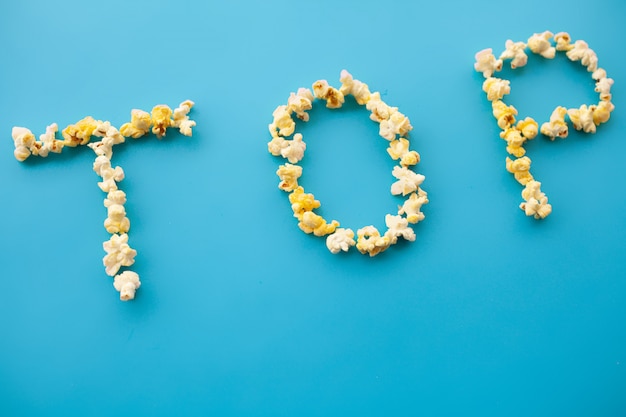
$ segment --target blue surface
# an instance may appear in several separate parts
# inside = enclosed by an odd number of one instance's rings
[[[626,201],[622,157],[626,153],[624,99],[626,77],[624,3],[616,1],[580,2],[352,2],[244,2],[162,1],[50,2],[8,1],[0,15],[0,37],[5,42],[0,76],[0,184],[2,189],[0,253],[3,299],[0,305],[0,416],[220,415],[337,416],[626,416]],[[357,253],[331,256],[321,239],[300,233],[274,172],[280,162],[266,151],[273,108],[286,102],[290,92],[324,78],[336,86],[343,67],[412,119],[412,145],[419,151],[431,203],[425,206],[426,220],[416,226],[417,242],[399,245],[372,260]],[[593,136],[572,132],[566,140],[551,142],[539,137],[526,148],[555,210],[544,222],[526,218],[518,208],[521,188],[504,169],[505,147],[473,67],[475,52],[488,46],[499,52],[507,39],[522,40],[543,30],[563,31],[588,42],[615,83],[613,118]],[[53,121],[63,127],[88,115],[122,125],[133,108],[149,109],[160,102],[174,106],[186,98],[197,102],[191,116],[199,123],[191,139],[172,133],[160,142],[153,135],[115,148],[114,162],[125,168],[131,243],[138,251],[135,268],[144,283],[133,302],[121,303],[101,265],[105,212],[89,149],[75,149],[22,164],[14,161],[11,126],[26,126],[38,135]],[[353,105],[334,112],[317,105],[303,131],[308,145],[303,183],[322,202],[324,215],[355,229],[371,223],[379,226],[400,201],[388,193],[392,163],[365,110]],[[564,59],[546,62],[533,58],[528,67],[512,75],[512,93],[506,101],[543,123],[556,105],[576,106],[598,100],[588,73]]]

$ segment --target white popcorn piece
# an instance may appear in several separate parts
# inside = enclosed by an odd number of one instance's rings
[[[475,58],[476,62],[474,65],[475,70],[482,73],[485,78],[488,78],[492,76],[494,72],[502,70],[503,63],[502,59],[496,59],[491,48],[486,49],[482,50],[475,54]]]
[[[574,47],[571,43],[571,38],[569,34],[565,32],[560,32],[554,35],[554,39],[556,43],[556,50],[559,51],[568,51]]]
[[[528,56],[525,52],[527,45],[523,42],[514,42],[511,40],[507,40],[505,44],[506,49],[499,57],[500,60],[511,59],[510,65],[512,69],[525,66],[527,63]]]
[[[584,40],[579,40],[574,43],[572,48],[566,52],[567,57],[572,61],[580,61],[583,66],[587,67],[588,72],[595,72],[598,68],[598,60],[597,56],[593,50],[589,48],[588,44]]]
[[[326,101],[326,107],[332,109],[341,107],[345,101],[344,96],[340,91],[333,87],[329,85],[326,80],[318,80],[312,85],[313,93],[316,98],[322,99]]]
[[[295,190],[298,186],[298,178],[300,178],[302,174],[302,167],[287,163],[283,165],[280,165],[276,173],[281,180],[278,187],[283,190],[289,192]]]
[[[399,180],[391,184],[391,194],[396,195],[402,194],[404,196],[417,190],[424,180],[424,176],[416,173],[405,167],[395,166],[392,172],[392,175]]]
[[[390,241],[388,236],[381,236],[379,231],[373,226],[367,226],[358,230],[357,231],[357,239],[356,248],[363,254],[368,253],[372,257],[386,250],[390,245]]]
[[[141,285],[138,274],[134,272],[130,271],[125,271],[115,276],[113,284],[115,289],[120,293],[120,300],[125,301],[131,300],[135,298],[136,291]]]
[[[291,92],[289,99],[288,98],[287,110],[295,113],[298,118],[306,122],[309,120],[309,115],[307,111],[312,109],[312,103],[314,99],[312,92],[308,89],[304,88],[300,88],[295,94]]]
[[[32,132],[28,129],[23,127],[12,127],[12,136],[14,143],[15,148],[14,155],[17,160],[21,162],[27,159],[31,155],[33,147],[36,141],[35,137]]]
[[[409,119],[403,114],[396,110],[391,113],[389,118],[385,119],[380,122],[379,132],[380,136],[390,141],[394,141],[397,135],[404,136],[412,129]]]
[[[118,189],[116,190],[112,190],[108,192],[107,196],[104,201],[104,206],[107,208],[114,204],[123,205],[125,204],[127,200],[124,191]]]
[[[370,119],[377,122],[381,122],[390,118],[392,114],[398,110],[396,107],[391,107],[381,100],[379,92],[375,92],[370,95],[370,99],[366,105],[366,109],[371,112]]]
[[[533,53],[538,54],[545,58],[550,59],[554,58],[556,53],[556,48],[552,46],[550,40],[554,36],[550,31],[546,31],[542,33],[536,33],[531,36],[528,41],[528,46]]]
[[[107,207],[107,211],[108,215],[104,222],[104,226],[107,231],[112,234],[117,233],[127,233],[130,228],[130,221],[126,216],[126,212],[124,206],[119,204],[112,204]]]
[[[389,241],[390,245],[397,243],[398,237],[402,237],[404,239],[408,241],[415,241],[416,237],[415,233],[412,228],[408,226],[408,220],[400,215],[395,215],[387,214],[385,218],[385,222],[388,228],[384,235]]]
[[[178,128],[181,134],[185,136],[192,136],[192,128],[196,126],[196,122],[190,119],[188,115],[195,103],[190,100],[186,100],[181,103],[173,112],[173,119],[172,126]]]
[[[136,256],[137,252],[128,245],[128,235],[125,233],[121,234],[113,234],[109,240],[103,243],[103,248],[107,254],[103,259],[106,274],[110,276],[114,276],[122,266],[131,266],[134,262],[134,257]]]
[[[104,122],[98,121],[96,129],[92,132],[93,136],[102,137],[103,139],[98,142],[86,144],[99,156],[103,156],[109,159],[112,157],[112,149],[114,145],[120,144],[125,142],[124,136],[114,127],[107,121]]]
[[[46,157],[50,152],[59,153],[63,150],[64,145],[63,141],[56,139],[56,134],[58,131],[58,125],[54,123],[46,127],[46,130],[44,134],[40,135],[41,148],[38,151],[38,155],[42,157]]]
[[[276,156],[280,156],[281,154],[282,149],[283,149],[288,146],[287,142],[283,137],[279,136],[273,136],[271,141],[269,142],[268,143],[268,150],[272,155]]]
[[[489,101],[500,100],[506,95],[510,93],[510,81],[498,78],[490,77],[483,82],[483,91],[487,93],[487,98]]]
[[[593,116],[596,106],[593,105],[588,107],[587,105],[581,105],[579,109],[569,109],[567,113],[573,125],[576,130],[582,130],[586,133],[596,133],[596,124],[594,123]]]
[[[540,189],[541,183],[533,180],[528,182],[522,192],[522,197],[525,201],[520,204],[520,208],[524,211],[527,216],[534,216],[535,219],[543,219],[551,213],[552,209],[551,205],[548,203],[548,199]]]
[[[542,134],[548,137],[553,140],[557,137],[564,138],[568,136],[568,127],[565,121],[565,116],[567,113],[567,109],[559,105],[553,112],[550,118],[550,121],[542,124],[540,131]]]
[[[420,221],[424,220],[425,216],[422,212],[421,209],[423,205],[428,203],[427,193],[420,188],[415,192],[411,193],[410,197],[406,200],[402,206],[399,206],[398,215],[405,215],[408,222],[414,224]]]
[[[340,81],[342,84],[339,91],[345,96],[348,95],[352,95],[355,99],[359,105],[363,105],[367,103],[370,99],[371,94],[368,85],[358,80],[353,79],[352,75],[345,69],[341,71],[340,77]]]
[[[291,117],[291,113],[286,105],[281,105],[276,108],[272,114],[274,118],[273,122],[269,125],[269,129],[272,136],[273,137],[280,135],[286,137],[292,135],[295,130],[295,122]]]
[[[291,140],[285,140],[286,145],[282,148],[280,152],[281,156],[287,159],[291,164],[296,163],[302,159],[304,155],[306,148],[306,143],[302,141],[303,137],[301,133],[296,133]]]
[[[595,91],[600,94],[600,99],[606,101],[610,101],[612,97],[611,93],[610,93],[612,85],[614,84],[614,80],[610,78],[606,77],[606,72],[604,77],[597,79],[595,86]]]
[[[356,244],[354,238],[355,234],[351,229],[337,228],[334,233],[327,236],[326,243],[327,247],[331,253],[336,254],[342,251],[347,252],[350,248]]]
[[[124,172],[122,168],[118,166],[112,168],[110,161],[106,156],[98,156],[94,162],[93,169],[104,181],[97,183],[103,192],[109,192],[117,189],[117,182],[124,180]]]

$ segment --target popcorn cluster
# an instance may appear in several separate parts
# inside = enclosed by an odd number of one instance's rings
[[[278,106],[273,113],[273,121],[269,125],[271,139],[268,143],[268,151],[273,155],[287,159],[287,163],[280,165],[276,173],[280,180],[278,188],[288,193],[294,217],[298,220],[298,227],[306,233],[312,233],[317,236],[326,236],[326,245],[331,253],[347,252],[353,245],[363,254],[375,256],[397,242],[400,237],[409,241],[414,241],[416,237],[409,223],[416,224],[425,218],[421,210],[423,205],[428,203],[427,193],[420,187],[426,177],[413,171],[410,167],[420,163],[420,154],[409,148],[409,142],[406,137],[412,128],[409,119],[396,108],[388,105],[382,101],[378,92],[371,93],[367,84],[353,78],[349,71],[343,70],[340,75],[341,88],[338,89],[329,85],[325,79],[314,82],[311,90],[302,87],[295,93],[291,93],[286,105]],[[309,113],[315,99],[325,100],[327,108],[341,108],[347,95],[352,95],[359,105],[364,105],[371,112],[370,119],[379,123],[379,135],[389,142],[388,153],[393,160],[399,160],[399,166],[394,167],[392,175],[398,180],[391,185],[391,194],[396,195],[408,196],[396,215],[387,215],[385,219],[387,230],[382,234],[372,225],[357,230],[355,239],[355,232],[348,228],[340,228],[337,220],[328,221],[313,211],[322,205],[312,194],[306,193],[298,181],[302,174],[302,167],[296,164],[303,159],[306,146],[301,133],[295,133],[296,124],[293,115],[305,122],[309,122]]]
[[[576,130],[581,130],[587,133],[595,133],[597,126],[608,121],[614,108],[610,91],[614,81],[607,77],[606,71],[598,66],[598,59],[594,51],[582,39],[572,43],[570,35],[564,32],[556,33],[546,32],[531,35],[527,43],[506,40],[505,50],[496,58],[491,48],[480,51],[476,54],[474,67],[476,71],[482,73],[485,78],[482,88],[487,95],[487,99],[492,102],[493,115],[502,131],[499,136],[507,143],[506,151],[516,159],[506,158],[506,168],[524,188],[522,192],[523,201],[520,206],[527,216],[532,216],[537,219],[543,219],[551,213],[552,208],[546,196],[540,189],[541,183],[535,180],[530,172],[531,159],[525,155],[524,143],[535,138],[539,132],[551,140],[568,137],[568,119]],[[569,59],[574,62],[579,61],[592,74],[600,100],[597,104],[580,106],[577,110],[559,106],[553,111],[549,121],[540,125],[530,117],[516,122],[517,110],[512,106],[506,105],[502,100],[505,95],[510,94],[510,82],[493,76],[495,72],[501,71],[505,60],[509,60],[512,69],[524,66],[527,62],[526,47],[532,52],[548,59],[554,58],[557,52],[564,52]]]
[[[89,116],[72,125],[67,126],[62,132],[63,139],[57,139],[58,126],[54,124],[50,125],[37,141],[31,131],[23,127],[14,127],[12,132],[15,148],[14,155],[18,161],[23,161],[31,155],[45,157],[51,152],[60,153],[65,146],[74,147],[85,144],[92,149],[96,155],[92,170],[102,179],[98,184],[99,188],[107,194],[103,204],[107,210],[107,217],[104,222],[104,227],[112,236],[102,244],[106,254],[103,259],[106,274],[114,278],[114,288],[120,292],[120,299],[124,301],[134,299],[136,290],[141,286],[138,274],[128,270],[117,274],[121,268],[133,266],[137,252],[128,245],[130,222],[125,211],[126,194],[118,188],[118,183],[124,179],[124,170],[118,166],[112,167],[113,146],[125,142],[125,137],[138,138],[147,134],[151,131],[159,138],[165,135],[168,128],[177,128],[184,136],[192,136],[192,128],[197,124],[187,116],[194,104],[188,100],[172,111],[167,105],[156,105],[150,113],[136,109],[131,111],[131,121],[123,125],[119,130],[106,121],[96,120]],[[90,142],[93,137],[102,138],[96,142]]]

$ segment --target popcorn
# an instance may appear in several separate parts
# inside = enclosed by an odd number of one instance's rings
[[[596,133],[596,125],[593,119],[593,114],[596,106],[581,105],[580,109],[569,109],[567,113],[573,125],[576,130],[582,130],[587,133]]]
[[[593,72],[597,70],[598,60],[597,56],[593,50],[589,48],[588,44],[585,41],[579,40],[574,43],[572,48],[566,52],[568,58],[573,61],[579,61],[580,59],[582,65],[586,67],[589,72]]]
[[[286,137],[292,135],[295,129],[295,123],[291,117],[291,113],[286,105],[281,105],[276,108],[272,114],[274,118],[273,122],[269,126],[269,130],[273,137],[280,135]]]
[[[528,182],[522,192],[522,198],[526,201],[520,204],[520,208],[525,211],[526,216],[534,216],[535,219],[543,219],[551,213],[552,209],[551,205],[548,204],[548,200],[544,193],[540,189],[541,183],[533,180]]]
[[[93,136],[103,137],[102,141],[86,144],[99,156],[104,156],[109,159],[112,157],[112,146],[126,142],[124,136],[114,127],[110,125],[110,122],[101,122],[99,121],[96,128],[93,133]]]
[[[502,69],[503,62],[502,59],[496,59],[492,52],[492,48],[488,48],[478,52],[475,56],[476,62],[474,65],[475,70],[482,73],[485,78],[488,78],[492,76],[494,72],[499,71]]]
[[[125,301],[129,300],[134,299],[136,290],[140,287],[141,283],[138,276],[135,272],[129,271],[125,271],[120,274],[115,276],[113,285],[116,290],[120,293],[120,300]]]
[[[409,151],[409,152],[403,155],[400,161],[401,168],[402,167],[406,167],[418,164],[420,161],[420,154],[416,151]]]
[[[503,101],[497,100],[492,102],[493,115],[497,120],[497,124],[501,129],[505,129],[509,127],[515,123],[515,115],[518,114],[516,109],[512,106],[507,106]]]
[[[333,109],[342,107],[344,101],[344,96],[340,91],[333,87],[329,86],[326,80],[318,80],[313,85],[313,93],[315,97],[326,100],[326,107]]]
[[[518,68],[526,65],[527,61],[527,56],[525,50],[527,45],[523,42],[514,42],[511,40],[507,40],[505,45],[506,49],[500,56],[500,60],[508,59],[512,59],[511,64],[510,63],[512,69]]]
[[[381,236],[379,231],[373,226],[367,226],[358,230],[357,231],[357,239],[356,248],[363,254],[368,253],[372,257],[386,250],[390,245],[390,241],[388,236]]]
[[[612,97],[610,91],[613,84],[614,80],[605,76],[606,77],[599,78],[596,83],[595,91],[600,94],[600,99],[606,101],[610,101]]]
[[[610,113],[614,110],[614,105],[609,101],[602,100],[598,104],[593,111],[593,120],[596,125],[599,125],[608,121],[610,117]]]
[[[380,136],[390,141],[394,140],[398,134],[404,137],[412,128],[409,119],[405,115],[401,113],[396,110],[392,112],[389,118],[384,120],[380,121],[380,127],[379,132]]]
[[[33,149],[33,153],[38,152],[37,154],[42,157],[46,157],[49,153],[49,152],[60,153],[64,146],[64,142],[56,139],[56,134],[58,131],[58,125],[54,123],[46,127],[46,132],[40,136],[40,141],[42,145],[39,149]]]
[[[524,120],[520,120],[516,125],[516,129],[518,129],[526,139],[531,140],[537,136],[538,132],[538,124],[535,120],[530,117],[526,117]]]
[[[35,137],[29,129],[22,127],[13,127],[12,132],[12,137],[14,141],[15,150],[14,151],[14,155],[17,160],[21,162],[27,159],[31,155],[32,149],[36,141]]]
[[[303,142],[302,138],[302,134],[297,133],[293,136],[293,140],[286,140],[285,142],[286,146],[283,147],[280,152],[283,157],[287,159],[291,163],[296,163],[302,159],[304,155],[306,148],[306,143]]]
[[[103,243],[103,248],[107,254],[103,259],[103,262],[107,275],[114,276],[119,270],[121,266],[131,266],[134,262],[134,258],[137,252],[128,245],[128,235],[125,233],[121,234],[113,234],[109,240]]]
[[[103,181],[98,183],[101,190],[108,193],[109,192],[117,189],[117,182],[124,180],[124,172],[122,168],[118,166],[113,169],[109,159],[104,156],[98,156],[93,165],[93,169],[98,175],[102,177]]]
[[[104,206],[107,208],[113,205],[124,205],[126,202],[126,195],[122,190],[116,189],[118,190],[112,190],[108,192],[107,196],[104,201]]]
[[[281,181],[278,187],[283,190],[289,192],[295,190],[298,186],[298,179],[302,174],[302,167],[287,163],[283,165],[280,165],[276,173],[279,177]]]
[[[333,255],[356,245],[360,253],[368,253],[373,256],[395,243],[400,236],[409,241],[415,240],[415,233],[407,224],[422,221],[421,205],[428,203],[426,193],[419,188],[425,177],[412,171],[408,167],[418,164],[421,158],[418,152],[409,150],[409,141],[405,137],[412,128],[409,119],[395,107],[391,107],[381,100],[379,92],[370,93],[368,85],[355,79],[344,69],[341,73],[342,87],[338,90],[331,86],[324,80],[316,81],[313,85],[313,94],[309,89],[300,88],[297,93],[290,93],[287,105],[278,106],[273,113],[273,122],[268,126],[272,137],[268,144],[268,150],[272,155],[287,158],[290,162],[280,166],[276,172],[280,179],[279,188],[289,192],[289,199],[294,217],[298,219],[298,226],[303,232],[320,236],[326,236],[326,246]],[[398,209],[398,215],[387,215],[386,220],[388,229],[383,236],[371,225],[357,231],[358,238],[355,242],[354,230],[347,228],[339,228],[339,222],[334,220],[329,223],[321,216],[313,212],[322,205],[312,194],[304,192],[304,188],[297,183],[302,174],[302,168],[295,164],[303,158],[306,145],[303,141],[301,133],[295,133],[295,123],[291,116],[293,112],[302,120],[309,121],[308,110],[312,109],[312,102],[314,98],[326,100],[326,106],[330,108],[339,108],[345,102],[345,95],[354,95],[358,104],[363,105],[371,112],[370,119],[380,124],[379,135],[390,141],[387,153],[395,160],[399,160],[399,165],[391,172],[398,180],[390,186],[392,194],[412,195]],[[293,134],[293,140],[284,139]]]
[[[504,130],[500,133],[500,137],[507,142],[507,152],[517,157],[521,157],[525,154],[525,150],[522,146],[526,140],[518,129],[514,127],[511,127]]]
[[[400,215],[393,215],[387,214],[385,218],[385,222],[388,228],[388,229],[385,233],[384,237],[389,240],[389,244],[396,244],[398,237],[402,237],[404,239],[408,241],[415,241],[416,236],[412,228],[408,227],[408,220]]]
[[[564,138],[568,136],[568,127],[565,121],[565,116],[567,113],[567,109],[563,107],[558,106],[553,112],[550,118],[550,121],[542,124],[540,131],[543,135],[548,136],[552,141],[557,137]]]
[[[171,118],[172,114],[172,110],[168,106],[164,105],[157,105],[152,109],[151,114],[152,129],[152,133],[156,135],[158,139],[161,139],[166,133],[167,128],[171,126],[173,122]]]
[[[487,98],[489,101],[500,100],[506,95],[510,93],[510,81],[498,78],[490,77],[484,81],[483,85],[483,89],[487,94]]]
[[[145,135],[149,132],[152,122],[150,114],[142,110],[136,109],[131,110],[131,122],[123,124],[120,129],[120,132],[123,136],[135,138],[135,139]]]
[[[568,51],[574,47],[571,43],[571,39],[569,34],[565,32],[560,32],[554,35],[554,39],[556,43],[556,50],[559,51]]]
[[[526,156],[512,160],[508,156],[506,159],[506,170],[514,175],[515,178],[520,184],[525,185],[529,182],[533,180],[533,176],[529,172],[531,164],[531,160]]]
[[[366,105],[366,109],[371,112],[370,119],[379,123],[390,118],[392,113],[396,112],[397,108],[389,106],[381,100],[379,92],[375,92],[370,95],[370,99]]]
[[[305,211],[300,218],[298,225],[301,230],[308,234],[312,233],[316,236],[324,236],[333,233],[340,224],[335,220],[328,224],[324,218],[316,214],[311,211]]]
[[[335,232],[329,235],[326,240],[326,245],[331,253],[336,254],[342,251],[347,252],[356,243],[354,239],[354,233],[351,229],[337,228]]]
[[[107,231],[112,234],[117,233],[125,233],[129,231],[130,227],[130,221],[126,216],[126,212],[123,205],[117,204],[112,204],[108,206],[108,217],[104,222],[104,226]]]
[[[353,96],[359,105],[363,105],[367,103],[370,99],[371,94],[369,90],[368,85],[357,80],[354,80],[351,74],[347,70],[342,70],[340,76],[340,81],[342,85],[339,90],[343,96],[349,95],[349,94]]]
[[[64,143],[65,146],[75,147],[79,145],[84,145],[88,143],[94,130],[98,127],[98,122],[90,116],[88,116],[73,125],[69,125],[62,131],[62,135],[65,140]]]
[[[196,122],[189,118],[188,114],[195,103],[190,100],[186,100],[179,105],[175,110],[174,108],[172,126],[178,128],[181,134],[188,136],[192,136],[192,128],[196,126]]]
[[[303,187],[299,186],[289,195],[289,200],[292,205],[292,209],[294,216],[300,220],[305,213],[313,210],[320,207],[321,203],[317,200],[316,201],[313,194],[304,193]]]
[[[402,206],[399,206],[398,215],[405,215],[408,222],[413,224],[417,223],[425,218],[424,214],[421,211],[421,207],[429,202],[427,197],[427,193],[421,189],[418,189],[417,192],[411,193],[410,197],[406,200]]]
[[[551,59],[555,57],[556,52],[556,48],[551,46],[550,39],[553,35],[550,31],[546,31],[538,35],[537,33],[531,36],[528,41],[528,46],[533,53],[538,54],[545,58]]]
[[[287,109],[288,112],[294,112],[298,118],[306,122],[309,120],[309,115],[307,111],[312,109],[312,102],[314,99],[314,97],[310,90],[305,88],[299,88],[296,94],[291,93],[288,100]]]
[[[506,49],[500,56],[500,60],[512,59],[511,68],[525,65],[527,61],[525,50],[527,45],[532,52],[549,59],[554,58],[557,51],[563,51],[571,61],[580,61],[592,75],[595,82],[595,91],[600,95],[600,102],[596,105],[582,105],[577,109],[569,109],[559,106],[552,112],[549,122],[543,123],[540,129],[537,122],[529,116],[516,123],[517,110],[512,106],[507,106],[501,99],[511,91],[509,81],[492,77],[493,72],[498,70],[498,64],[490,49],[481,50],[476,56],[475,70],[484,71],[485,80],[482,86],[492,104],[493,115],[502,131],[499,136],[507,142],[506,151],[517,158],[506,158],[506,168],[525,189],[521,194],[525,200],[519,207],[529,216],[533,216],[538,219],[544,218],[551,213],[551,207],[545,195],[540,190],[540,184],[530,172],[531,160],[525,156],[524,143],[536,137],[539,132],[553,140],[557,137],[564,138],[568,136],[568,126],[565,118],[567,114],[575,129],[594,134],[597,126],[609,120],[611,112],[614,108],[610,91],[614,81],[607,77],[606,71],[598,66],[598,60],[594,51],[589,48],[586,42],[580,40],[573,43],[568,33],[560,32],[553,36],[556,46],[551,45],[552,32],[546,31],[531,36],[526,46],[523,42],[506,41]],[[388,151],[393,156],[403,150],[400,143],[393,144]]]
[[[416,173],[405,167],[395,166],[392,172],[392,175],[399,180],[394,182],[391,187],[391,194],[396,195],[402,194],[404,196],[417,190],[424,180],[424,176]]]

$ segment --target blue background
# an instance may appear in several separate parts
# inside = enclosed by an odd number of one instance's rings
[[[0,75],[0,172],[2,233],[0,237],[0,416],[170,415],[375,416],[622,416],[626,415],[626,201],[624,182],[626,67],[624,53],[626,5],[619,1],[526,2],[292,1],[243,2],[110,0],[99,2],[21,0],[4,3],[0,23],[4,49]],[[426,220],[416,226],[417,242],[399,244],[373,260],[356,252],[334,256],[327,251],[323,240],[300,232],[274,171],[282,161],[266,152],[272,111],[294,91],[323,78],[335,86],[344,67],[412,119],[411,146],[422,154],[420,166],[431,202],[424,209]],[[518,41],[545,30],[564,31],[589,43],[614,82],[615,112],[594,136],[572,131],[567,139],[553,142],[538,137],[526,147],[555,211],[539,223],[518,210],[521,188],[504,168],[505,146],[482,89],[482,76],[473,70],[474,53],[490,46],[499,54],[508,38]],[[131,245],[138,250],[135,267],[143,282],[134,302],[122,303],[102,265],[105,213],[90,150],[83,148],[19,163],[13,158],[12,126],[28,126],[37,136],[53,121],[62,128],[88,115],[122,125],[135,107],[148,110],[160,102],[174,107],[187,98],[197,102],[190,116],[199,123],[191,139],[171,132],[160,142],[153,135],[116,147],[113,162],[124,167]],[[370,224],[380,227],[401,200],[389,194],[393,163],[366,110],[353,104],[332,112],[317,103],[306,126],[299,125],[308,146],[301,183],[322,202],[322,214],[354,229]],[[589,73],[561,56],[548,62],[532,55],[528,66],[511,74],[512,92],[506,101],[542,123],[556,105],[573,107],[598,101]]]

